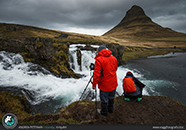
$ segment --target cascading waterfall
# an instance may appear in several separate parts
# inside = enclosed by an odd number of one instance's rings
[[[69,63],[71,68],[72,69],[76,72],[79,73],[81,73],[85,74],[88,70],[89,72],[89,67],[90,63],[94,63],[95,62],[94,58],[96,54],[96,51],[94,51],[80,50],[81,54],[81,65],[79,65],[77,59],[78,59],[77,55],[77,51],[79,46],[83,47],[87,46],[84,44],[74,44],[69,47],[69,51],[71,58],[68,59],[71,59]],[[97,45],[92,45],[92,47],[96,48],[100,47]]]
[[[55,113],[58,108],[65,107],[71,103],[78,100],[82,93],[86,85],[91,77],[92,73],[90,73],[89,67],[90,63],[94,63],[95,62],[94,58],[96,54],[96,51],[89,51],[85,50],[81,51],[82,56],[81,59],[81,71],[77,62],[77,58],[76,51],[79,46],[86,46],[84,45],[80,45],[74,44],[69,47],[69,52],[72,58],[69,63],[72,69],[77,73],[85,75],[82,78],[78,79],[69,78],[65,79],[58,78],[53,75],[48,71],[40,66],[29,62],[25,62],[20,54],[10,53],[3,51],[0,52],[0,87],[11,87],[17,89],[21,90],[23,94],[27,97],[28,100],[32,105],[41,107],[34,111],[40,110],[39,112],[43,114],[43,108],[47,109],[48,111],[44,113]],[[132,71],[136,77],[142,77],[142,75],[134,71],[128,69],[121,66],[119,67],[117,72],[118,80],[118,84],[117,92],[121,95],[123,92],[122,86],[122,82],[123,78],[127,71]],[[90,84],[88,88],[94,93]],[[98,46],[95,45],[91,47],[97,48]],[[97,95],[99,97],[99,90]],[[148,94],[145,90],[143,91]]]

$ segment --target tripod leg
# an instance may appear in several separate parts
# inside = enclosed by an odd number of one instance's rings
[[[93,74],[89,81],[84,90],[77,103],[75,106],[75,108],[84,94],[87,88],[93,77]]]
[[[97,89],[95,89],[95,104],[96,112],[96,116],[95,116],[97,119]]]
[[[80,98],[79,97],[79,102],[80,100],[84,94],[88,86],[91,81],[91,79],[94,77],[92,76],[89,81],[82,94]]]

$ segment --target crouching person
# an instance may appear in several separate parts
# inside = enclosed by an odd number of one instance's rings
[[[134,76],[132,73],[133,72],[128,71],[130,72],[127,72],[125,78],[123,80],[123,86],[125,99],[126,101],[130,101],[130,99],[137,99],[137,101],[141,101],[142,97],[142,92],[143,88],[147,85],[145,85],[136,78]]]
[[[107,116],[107,112],[113,113],[114,98],[115,96],[116,91],[116,87],[118,86],[116,73],[117,69],[117,59],[113,56],[111,51],[107,49],[106,48],[104,45],[102,45],[98,48],[97,53],[97,54],[95,58],[95,64],[93,76],[93,81],[92,85],[93,89],[96,89],[96,85],[98,84],[98,88],[100,89],[101,110],[100,109],[96,110],[103,115],[106,116]]]

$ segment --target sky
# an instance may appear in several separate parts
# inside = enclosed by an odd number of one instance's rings
[[[155,22],[163,27],[167,27],[172,29],[176,31],[186,33],[186,0],[0,0],[0,23],[11,23],[18,24],[35,26],[44,28],[76,33],[92,35],[98,36],[102,35],[111,29],[119,23],[123,19],[127,12],[133,5],[137,5],[143,8],[147,16],[151,18]]]

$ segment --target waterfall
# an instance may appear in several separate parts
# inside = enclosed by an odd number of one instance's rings
[[[85,47],[87,45],[82,44],[80,45],[76,44],[70,45],[69,50],[69,64],[71,68],[76,72],[84,75],[82,78],[78,79],[70,78],[62,79],[54,76],[48,71],[42,67],[36,64],[29,62],[25,62],[23,58],[20,54],[11,53],[3,51],[0,52],[0,88],[6,88],[11,87],[12,90],[16,91],[20,90],[27,98],[30,103],[35,106],[38,106],[38,109],[34,110],[37,112],[44,113],[53,113],[57,111],[60,107],[65,107],[71,103],[78,100],[92,75],[92,73],[89,68],[90,63],[94,63],[95,62],[94,58],[96,54],[96,51],[81,50],[81,66],[78,64],[77,59],[76,51],[79,46]],[[121,95],[123,91],[122,86],[122,80],[124,76],[129,69],[123,67],[119,67],[117,73],[118,79],[118,83],[117,92]],[[92,89],[92,87],[90,83],[87,90],[92,96],[94,92]],[[134,75],[138,77],[142,77],[142,75],[131,70],[134,74]],[[92,45],[93,48],[97,48],[99,45]],[[99,90],[97,96],[97,99],[99,99]],[[90,101],[95,99],[89,98]],[[71,61],[70,59],[71,56]]]
[[[74,45],[70,45],[69,49],[70,59],[69,57],[69,62],[71,69],[73,69],[75,72],[80,73],[87,73],[85,72],[89,71],[89,66],[90,64],[95,62],[94,56],[95,57],[96,55],[96,51],[90,51],[84,50],[80,50],[81,56],[81,63],[79,66],[78,62],[77,51],[80,49],[77,47],[84,47],[87,45],[83,44],[72,44]],[[96,48],[100,47],[97,45],[91,45],[91,47]]]

